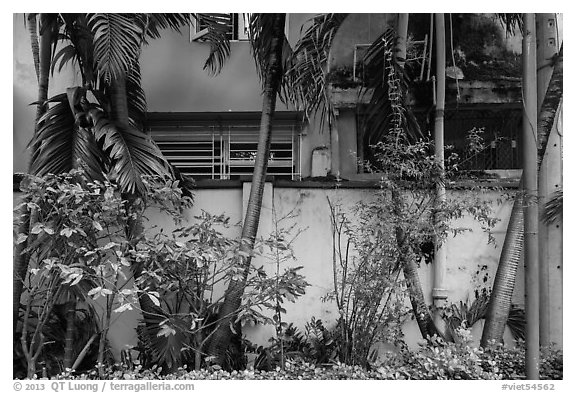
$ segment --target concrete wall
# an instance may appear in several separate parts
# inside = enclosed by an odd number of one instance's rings
[[[312,316],[322,319],[329,325],[334,323],[338,315],[335,304],[321,300],[332,288],[332,244],[329,208],[327,198],[350,209],[356,201],[369,199],[375,191],[366,189],[321,189],[273,188],[270,183],[266,188],[259,235],[265,237],[273,229],[274,217],[282,217],[294,209],[298,217],[282,223],[286,227],[296,222],[297,227],[305,231],[296,238],[293,245],[296,259],[293,266],[303,266],[302,273],[311,286],[307,288],[306,294],[295,303],[287,303],[285,320],[302,328]],[[473,232],[460,235],[447,241],[448,256],[446,276],[449,303],[474,299],[474,289],[490,288],[496,269],[511,207],[509,202],[499,204],[494,202],[494,214],[502,220],[493,231],[496,241],[496,246],[488,244],[488,237],[470,217],[455,222],[454,226],[472,228]],[[195,206],[187,214],[189,221],[203,209],[215,214],[224,213],[231,217],[231,223],[240,222],[248,195],[249,184],[245,184],[243,189],[219,190],[197,190]],[[136,335],[129,327],[135,325],[137,313],[123,315],[112,328],[110,335],[113,342],[136,344]],[[254,342],[264,345],[274,333],[272,326],[245,327],[244,334]],[[422,264],[420,271],[423,289],[429,303],[431,303],[432,273],[431,266]],[[409,319],[404,328],[407,343],[413,348],[421,338],[416,323]],[[157,212],[150,212],[150,224],[169,229],[173,226],[170,218]],[[522,268],[520,269],[514,295],[513,303],[522,305],[524,296]],[[253,263],[257,266],[262,265],[272,273],[272,262],[262,258],[256,258]],[[485,197],[494,201],[501,196],[499,192],[490,192]],[[227,234],[231,236],[239,235],[239,227],[233,227]],[[550,287],[557,299],[561,294],[554,287]],[[476,327],[477,340],[482,329]],[[555,336],[555,341],[561,341],[561,337]],[[489,280],[483,282],[485,273]]]
[[[269,182],[265,189],[264,200],[258,236],[265,238],[274,228],[275,220],[293,212],[297,215],[293,218],[284,220],[279,226],[287,228],[293,224],[303,231],[292,244],[297,261],[284,263],[283,267],[303,266],[302,273],[310,284],[305,295],[294,303],[287,303],[284,320],[301,328],[313,317],[320,318],[329,326],[335,323],[338,313],[334,303],[321,300],[332,289],[332,240],[330,214],[327,198],[349,212],[348,217],[354,221],[352,210],[355,202],[368,200],[374,196],[374,189],[274,188]],[[482,197],[492,201],[493,214],[501,220],[492,231],[497,244],[488,244],[488,236],[471,217],[466,217],[453,223],[453,227],[469,228],[473,231],[447,239],[447,257],[445,285],[448,292],[448,304],[474,299],[474,290],[490,289],[497,266],[511,208],[511,201],[497,202],[502,196],[501,191],[489,191]],[[250,184],[245,182],[242,188],[228,189],[196,189],[194,207],[185,213],[186,222],[190,222],[203,210],[216,214],[223,213],[230,217],[230,223],[241,223],[249,193]],[[109,335],[116,354],[124,347],[136,344],[136,334],[134,329],[140,316],[136,311],[130,311],[115,316]],[[553,307],[551,314],[552,340],[562,346],[562,292],[560,271],[551,270],[550,294]],[[264,345],[274,333],[272,326],[248,327],[243,332],[251,341]],[[149,210],[147,228],[171,230],[174,226],[171,218],[155,210]],[[433,274],[431,266],[422,263],[419,271],[424,293],[430,305]],[[421,338],[416,322],[408,318],[404,326],[405,341],[414,348]],[[524,305],[524,271],[520,267],[513,297],[513,304]],[[259,257],[254,260],[255,266],[262,266],[272,274],[275,267],[272,261]],[[232,226],[225,235],[236,237],[240,235],[240,226]],[[464,197],[468,191],[457,191],[451,190],[448,197]],[[481,337],[481,323],[473,329],[477,340]],[[14,204],[18,199],[18,194],[14,194]],[[509,332],[506,341],[511,342]]]

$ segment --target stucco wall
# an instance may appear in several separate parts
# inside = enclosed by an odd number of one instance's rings
[[[326,189],[274,188],[267,186],[258,236],[266,237],[273,227],[274,215],[278,218],[286,216],[293,209],[298,217],[281,223],[285,228],[297,222],[297,228],[305,230],[295,240],[293,246],[296,258],[295,266],[303,266],[302,273],[310,284],[305,295],[294,303],[287,303],[285,320],[302,328],[312,316],[323,319],[328,325],[336,320],[338,315],[335,304],[321,300],[332,288],[332,242],[330,222],[330,213],[327,198],[351,210],[354,203],[371,198],[375,191],[367,189]],[[488,244],[488,237],[471,217],[454,222],[454,226],[472,228],[473,232],[460,235],[447,241],[446,285],[449,303],[474,299],[474,289],[490,288],[496,269],[512,203],[497,204],[496,200],[500,195],[499,191],[486,194],[487,199],[494,200],[494,215],[502,219],[493,230],[497,246]],[[240,222],[248,192],[249,184],[245,184],[244,190],[197,190],[195,207],[186,215],[191,218],[202,210],[217,213],[224,212],[231,217],[231,222]],[[253,342],[264,344],[275,333],[272,326],[246,327],[243,332]],[[427,300],[431,304],[432,272],[431,266],[422,264],[420,270],[421,281]],[[408,319],[404,328],[407,343],[414,347],[421,338],[416,322]],[[514,304],[523,304],[523,275],[520,269],[513,299]],[[150,222],[162,226],[171,227],[170,219],[154,213]],[[262,265],[272,273],[273,263],[262,258],[256,258],[253,263],[258,266]],[[239,234],[239,228],[231,229],[230,235]],[[488,282],[481,281],[486,272],[488,277]],[[481,330],[476,328],[478,339]],[[482,265],[487,270],[481,271]]]
[[[328,197],[334,203],[339,203],[348,212],[357,201],[371,199],[375,190],[368,189],[274,188],[269,182],[266,187],[258,237],[265,237],[272,231],[275,221],[293,211],[296,216],[281,223],[281,228],[297,223],[296,228],[304,230],[293,242],[296,262],[284,263],[283,267],[294,266],[303,266],[302,273],[310,284],[305,295],[294,303],[287,303],[284,320],[302,328],[312,317],[320,318],[329,326],[336,321],[338,314],[335,304],[321,300],[332,288],[332,240]],[[448,292],[448,303],[456,303],[461,300],[474,299],[474,289],[491,288],[511,209],[511,202],[498,203],[497,199],[501,197],[501,191],[489,191],[482,197],[493,202],[494,215],[502,220],[493,228],[496,244],[488,244],[488,237],[471,217],[467,217],[452,223],[456,227],[472,228],[472,231],[447,239],[446,288]],[[250,184],[246,182],[242,188],[230,189],[196,189],[194,207],[184,214],[189,223],[203,210],[216,214],[223,213],[230,217],[230,223],[241,223],[247,200]],[[110,341],[117,355],[122,348],[136,344],[135,326],[140,315],[133,310],[116,316],[110,330]],[[554,307],[551,316],[552,340],[562,345],[562,290],[555,273],[551,273],[550,293]],[[253,342],[263,344],[275,333],[272,326],[245,327],[243,333]],[[174,226],[171,218],[155,210],[149,210],[147,224],[148,228],[171,230]],[[422,263],[419,271],[424,293],[431,304],[432,266]],[[405,340],[413,348],[421,338],[416,322],[408,318],[404,326]],[[519,270],[512,303],[522,305],[524,301],[524,276],[522,266]],[[263,265],[271,274],[274,269],[273,262],[260,257],[253,260],[256,266]],[[240,226],[232,226],[225,234],[235,237],[240,235]],[[473,329],[478,341],[481,334],[481,324]],[[452,191],[449,196],[462,196],[466,191]],[[15,205],[19,197],[15,192],[14,199]],[[486,274],[487,281],[482,280]]]

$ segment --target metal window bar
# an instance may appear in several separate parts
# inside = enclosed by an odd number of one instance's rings
[[[154,127],[151,131],[152,136],[165,156],[171,164],[179,168],[181,172],[197,178],[229,179],[233,176],[246,175],[252,174],[257,146],[259,127],[254,125],[246,124],[240,124],[223,127],[184,125]],[[297,180],[300,176],[300,134],[295,126],[284,125],[273,130],[271,152],[269,163],[269,174],[282,178]]]

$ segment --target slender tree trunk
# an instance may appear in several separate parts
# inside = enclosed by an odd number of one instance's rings
[[[442,209],[442,205],[446,200],[444,161],[444,117],[445,101],[446,57],[445,22],[444,13],[434,14],[436,30],[436,45],[437,49],[436,58],[436,101],[434,134],[435,156],[435,160],[440,172],[440,178],[436,186],[436,196],[435,207],[438,212]],[[444,280],[446,267],[447,253],[446,246],[440,237],[436,236],[435,240],[434,261],[434,280],[432,294],[434,305],[439,308],[443,307],[447,298],[447,292],[444,286]],[[436,312],[436,323],[442,323],[440,312]],[[439,220],[437,214],[435,218],[437,225]]]
[[[494,281],[481,342],[481,346],[486,347],[492,339],[499,343],[502,339],[511,304],[512,294],[516,279],[516,273],[520,257],[522,253],[523,235],[523,217],[521,209],[522,201],[517,202],[517,198],[522,198],[522,191],[518,191],[516,198],[515,205],[520,204],[512,212],[501,253],[496,276]],[[538,134],[538,166],[539,170],[546,149],[547,143],[563,94],[562,84],[563,80],[563,49],[561,48],[557,59],[554,68],[538,118],[537,130]],[[505,313],[505,318],[501,315]]]
[[[225,294],[225,298],[219,313],[220,320],[210,344],[209,353],[214,356],[217,363],[222,365],[225,353],[229,345],[232,334],[230,326],[241,303],[241,298],[244,291],[251,261],[250,255],[253,251],[254,244],[257,233],[259,221],[271,143],[271,127],[275,110],[276,100],[282,76],[282,50],[284,34],[285,14],[270,14],[266,16],[273,19],[273,35],[271,39],[271,46],[269,63],[265,76],[262,113],[258,146],[249,199],[241,237],[241,250],[246,256],[238,256],[244,271],[242,280],[231,280]]]
[[[524,102],[523,123],[523,174],[525,198],[524,209],[524,248],[525,284],[526,340],[526,373],[527,379],[535,380],[539,379],[539,311],[538,248],[538,205],[537,200],[538,192],[537,135],[536,127],[537,119],[537,94],[535,24],[535,14],[524,14],[523,63],[523,81],[522,86]]]
[[[524,225],[523,214],[523,193],[520,189],[516,194],[503,245],[497,271],[495,276],[490,300],[486,314],[485,323],[481,340],[481,346],[485,347],[492,341],[500,342],[503,336],[511,305],[511,301],[514,289],[519,262],[522,257],[524,233],[523,229]],[[522,189],[522,184],[518,187]]]
[[[74,359],[74,343],[75,323],[74,325],[76,306],[75,301],[68,301],[65,307],[66,329],[64,343],[65,343],[63,365],[65,369],[71,369],[73,365]]]
[[[536,18],[536,28],[537,44],[536,48],[537,66],[537,106],[540,111],[554,68],[554,59],[558,54],[558,43],[556,17],[555,13],[537,13]],[[539,286],[540,292],[539,296],[540,332],[540,344],[545,351],[550,343],[550,328],[549,263],[548,259],[549,251],[549,231],[548,224],[540,219],[538,232]],[[544,213],[545,202],[550,191],[548,187],[548,176],[547,171],[539,171],[538,205],[540,218]]]
[[[110,93],[112,105],[111,116],[116,125],[122,128],[126,128],[130,127],[129,118],[128,102],[126,88],[126,78],[122,76],[113,80],[110,87]],[[154,320],[163,314],[162,310],[154,304],[147,294],[140,292],[138,296],[140,307],[146,325],[155,324]],[[126,230],[127,238],[135,242],[142,234],[144,229],[141,217],[137,213],[137,218],[131,218],[128,222]],[[135,194],[127,194],[122,196],[127,202],[126,209],[134,209],[139,197]],[[141,276],[142,268],[141,264],[131,264],[131,270],[135,281]]]
[[[38,83],[40,79],[40,58],[39,54],[40,50],[38,38],[37,19],[37,13],[30,13],[27,17],[28,27],[28,31],[30,36],[31,44],[31,48],[37,79]]]
[[[395,235],[399,253],[400,263],[407,285],[408,292],[414,315],[423,338],[428,338],[436,335],[444,337],[438,330],[434,322],[423,293],[416,262],[411,256],[410,247],[407,241],[405,232],[400,225],[396,225],[395,230]],[[402,217],[402,210],[401,212],[402,201],[400,193],[395,187],[392,191],[392,202],[394,214],[398,218]]]
[[[426,303],[420,280],[418,273],[418,267],[414,259],[410,257],[411,253],[406,238],[406,234],[398,224],[395,228],[395,235],[398,248],[401,267],[406,281],[410,300],[414,314],[416,320],[423,338],[431,337],[434,335],[441,335],[434,322],[429,308]],[[403,68],[405,63],[406,53],[406,43],[409,18],[409,14],[398,14],[397,27],[397,33],[398,37],[395,54],[397,63]],[[394,213],[397,218],[402,217],[402,201],[399,189],[395,188],[392,191],[392,201]]]
[[[41,31],[40,45],[38,45],[38,38],[36,34],[36,17],[31,20],[30,15],[28,21],[32,44],[32,53],[35,63],[38,80],[38,102],[35,123],[35,132],[37,132],[39,120],[46,110],[46,106],[42,104],[48,97],[49,77],[51,58],[51,47],[54,37],[54,32],[50,25],[52,21],[53,16],[46,14],[40,14],[40,25],[44,27]],[[13,260],[13,329],[17,329],[17,323],[19,314],[20,300],[22,293],[25,276],[28,269],[29,260],[30,256],[23,252],[28,245],[28,241],[15,245]],[[22,222],[17,233],[28,236],[30,227],[30,212],[27,206],[23,206],[18,214],[22,217]],[[31,160],[35,159],[35,151],[31,150]]]

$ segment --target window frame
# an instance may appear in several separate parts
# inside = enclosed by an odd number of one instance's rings
[[[261,112],[148,112],[145,124],[145,128],[165,156],[180,172],[188,174],[198,180],[226,180],[252,174],[254,162],[253,158],[257,149]],[[275,114],[272,130],[272,145],[271,154],[277,156],[269,161],[269,175],[288,180],[302,180],[302,142],[305,126],[304,116],[301,112],[281,111]],[[250,158],[242,158],[242,145],[249,147],[245,150]],[[189,136],[183,137],[183,133]]]
[[[249,18],[248,20],[250,14],[244,13],[230,13],[232,20],[232,39],[229,40],[232,42],[240,42],[249,40],[247,25]],[[201,42],[202,37],[203,37],[207,34],[208,30],[207,28],[201,29],[198,24],[198,19],[192,16],[190,26],[190,36],[189,38],[190,42]]]

